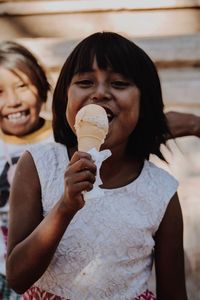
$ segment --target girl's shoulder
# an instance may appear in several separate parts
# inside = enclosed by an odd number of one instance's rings
[[[178,183],[177,179],[171,174],[165,168],[158,165],[151,161],[145,161],[145,165],[146,169],[149,173],[149,174],[152,178],[153,179],[160,179],[157,177],[161,177],[164,180],[170,180],[171,182]]]
[[[168,206],[170,201],[176,192],[178,187],[178,183],[177,179],[173,176],[166,170],[150,161],[145,161],[144,169],[143,174],[143,180],[141,181],[140,192],[140,197],[142,196],[143,201],[142,201],[141,205],[145,205],[145,207],[148,207],[148,211],[151,212],[151,216],[154,221],[154,232],[157,230]]]
[[[148,189],[151,189],[154,193],[155,196],[156,194],[155,201],[157,203],[156,199],[160,202],[161,206],[164,205],[168,205],[169,202],[173,196],[177,191],[178,185],[179,184],[178,180],[165,169],[154,163],[150,161],[145,161],[146,167],[146,180],[148,184]]]
[[[51,153],[63,153],[67,151],[67,149],[65,145],[52,141],[52,143],[50,140],[50,142],[42,144],[35,144],[31,145],[29,149],[28,150],[32,155],[32,153],[34,154],[38,153],[43,154],[48,152]]]
[[[49,163],[51,166],[53,162],[57,162],[55,163],[59,164],[65,161],[68,162],[69,160],[66,146],[62,144],[55,142],[50,142],[45,144],[31,145],[31,146],[28,150],[33,158],[34,162],[35,162],[36,166],[38,165],[42,167],[42,165],[44,166],[48,166]]]
[[[169,172],[149,161],[145,161],[143,172],[143,177],[141,181],[141,189],[143,186],[143,190],[147,197],[152,197],[153,200],[154,198],[154,203],[158,202],[162,204],[167,205],[170,200],[176,192],[178,187],[178,181]]]
[[[51,186],[55,181],[55,179],[60,178],[60,175],[65,173],[64,172],[69,160],[67,152],[67,148],[63,145],[59,143],[53,142],[50,143],[38,145],[32,145],[28,151],[31,155],[33,159],[39,178],[42,190],[42,195],[44,196],[46,189],[47,186]]]

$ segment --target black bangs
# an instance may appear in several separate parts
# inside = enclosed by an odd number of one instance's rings
[[[138,68],[138,62],[133,60],[133,51],[137,51],[137,46],[133,43],[130,44],[130,41],[127,42],[127,40],[117,34],[106,32],[97,33],[82,41],[79,45],[74,54],[74,74],[91,71],[94,60],[95,59],[97,60],[97,64],[100,69],[105,70],[111,69],[115,72],[119,73],[135,81],[136,76]],[[129,65],[131,61],[131,66]],[[121,41],[122,38],[123,43]],[[123,44],[125,42],[126,45]]]
[[[160,144],[165,144],[166,136],[169,135],[169,131],[163,109],[163,105],[162,94],[159,77],[155,66],[150,57],[138,46],[135,43],[116,33],[110,32],[97,32],[87,37],[78,44],[67,59],[60,73],[54,93],[52,105],[53,109],[53,128],[55,141],[62,143],[68,147],[72,147],[76,145],[77,141],[76,137],[69,125],[66,119],[66,110],[68,99],[66,95],[72,79],[75,74],[79,73],[92,71],[94,59],[96,59],[98,67],[103,70],[110,70],[120,74],[135,83],[140,91],[140,115],[137,126],[134,131],[129,137],[128,150],[140,157],[148,159],[151,153],[155,154],[162,159],[164,159],[160,150]]]

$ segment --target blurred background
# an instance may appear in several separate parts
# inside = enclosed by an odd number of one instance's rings
[[[36,0],[18,1],[0,1],[0,40],[14,40],[28,47],[39,59],[47,72],[50,82],[54,86],[61,67],[69,53],[80,39],[96,31],[115,31],[128,37],[144,49],[156,64],[160,76],[166,111],[171,110],[191,112],[200,115],[200,0],[104,0],[40,1]],[[200,139],[192,136],[177,139],[169,142],[170,152],[163,147],[163,151],[169,162],[168,167],[152,156],[155,162],[170,171],[180,181],[179,193],[184,219],[184,240],[187,281],[189,300],[200,300],[200,161]],[[49,100],[43,110],[43,114],[51,119],[51,94]],[[154,282],[152,277],[152,286]]]

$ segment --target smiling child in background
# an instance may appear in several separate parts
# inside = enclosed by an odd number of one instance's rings
[[[0,43],[0,229],[1,227],[0,236],[0,299],[18,299],[19,295],[15,294],[7,285],[5,277],[5,263],[8,210],[9,208],[8,201],[10,186],[14,174],[15,166],[21,154],[33,144],[45,143],[53,140],[51,126],[51,122],[40,117],[40,113],[43,103],[47,101],[47,96],[50,86],[48,82],[44,71],[34,56],[24,47],[16,43],[7,41]]]

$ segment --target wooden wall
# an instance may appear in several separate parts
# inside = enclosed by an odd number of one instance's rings
[[[116,31],[125,35],[138,43],[150,55],[157,65],[162,83],[163,93],[167,108],[177,108],[182,110],[186,109],[199,113],[200,107],[200,101],[199,97],[200,91],[199,79],[200,57],[200,0],[179,0],[175,1],[171,0],[133,0],[111,0],[107,1],[103,0],[35,1],[0,1],[0,40],[10,39],[14,39],[19,41],[33,49],[40,59],[46,66],[51,75],[54,83],[57,77],[57,73],[69,52],[79,40],[87,35],[99,30],[103,30]]]
[[[96,31],[108,30],[122,33],[134,41],[146,51],[157,65],[160,76],[166,110],[173,109],[192,112],[200,115],[200,0],[119,0],[91,0],[53,1],[0,1],[0,40],[15,40],[27,46],[41,61],[46,68],[52,85],[54,85],[61,67],[67,56],[80,39]],[[199,300],[200,282],[200,192],[199,188],[200,182],[200,140],[195,137],[187,137],[168,142],[172,152],[163,149],[169,161],[169,166],[165,165],[153,158],[157,163],[167,169],[180,180],[179,194],[183,212],[185,227],[184,235],[185,245],[187,280],[189,300]],[[51,95],[43,113],[50,116]]]

